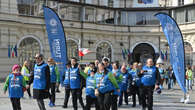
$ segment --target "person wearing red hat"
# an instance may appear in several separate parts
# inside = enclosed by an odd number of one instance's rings
[[[20,98],[22,98],[24,94],[24,91],[26,87],[26,82],[24,78],[21,74],[20,72],[21,68],[18,64],[15,64],[12,68],[12,73],[10,73],[8,77],[6,79],[4,86],[4,93],[5,95],[8,88],[9,93],[9,97],[10,99],[12,104],[13,110],[21,110]]]

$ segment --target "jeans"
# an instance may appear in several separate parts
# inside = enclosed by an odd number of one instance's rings
[[[186,80],[186,87],[188,90],[192,90],[192,80]]]
[[[168,89],[174,88],[173,87],[173,80],[174,79],[170,78],[168,80]]]
[[[10,98],[12,104],[13,110],[21,110],[20,99],[21,98]]]

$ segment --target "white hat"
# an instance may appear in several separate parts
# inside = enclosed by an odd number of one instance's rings
[[[157,58],[156,64],[163,64],[164,62],[161,57],[160,55],[158,59]]]

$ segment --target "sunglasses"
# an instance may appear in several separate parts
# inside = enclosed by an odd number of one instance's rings
[[[35,57],[35,59],[39,59],[41,57]]]

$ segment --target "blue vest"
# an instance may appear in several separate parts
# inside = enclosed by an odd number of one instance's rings
[[[131,69],[130,73],[132,77],[132,81],[133,81],[137,84],[135,85],[139,87],[141,83],[141,80],[139,76],[138,78],[138,70]]]
[[[114,87],[108,77],[108,73],[105,75],[97,73],[96,73],[95,77],[96,81],[96,88],[98,88],[98,91],[103,94],[108,93],[106,92],[110,92],[114,90]],[[100,85],[100,87],[97,86]]]
[[[70,88],[73,89],[79,89],[80,87],[80,81],[81,83],[79,72],[79,68],[70,68]]]
[[[52,83],[56,83],[56,79],[57,79],[55,68],[57,67],[55,65],[51,65],[49,66],[50,68],[50,82]]]
[[[88,78],[87,76],[86,83],[86,90],[85,88],[86,92],[86,95],[90,96],[94,98],[96,98],[95,93],[95,76],[93,77],[89,76]]]
[[[65,70],[65,76],[64,83],[65,87],[69,86],[70,84],[70,69],[71,68]]]
[[[45,72],[47,64],[45,63],[39,66],[36,64],[35,65],[34,69],[34,73],[33,88],[36,89],[46,89],[46,73]]]
[[[128,80],[130,77],[130,75],[127,71],[126,73],[122,73],[123,77],[123,79],[121,83],[120,90],[123,91],[127,91],[128,85]]]
[[[23,95],[23,86],[22,88],[23,80],[23,76],[21,75],[17,76],[16,75],[14,80],[14,74],[10,74],[9,77],[9,89],[8,87],[9,93],[9,97],[12,98],[19,98],[23,97],[24,93]]]
[[[151,86],[155,85],[156,79],[156,67],[154,66],[151,67],[145,66],[141,69],[144,70],[148,71],[146,72],[144,72],[143,76],[141,78],[141,83],[145,86]]]

